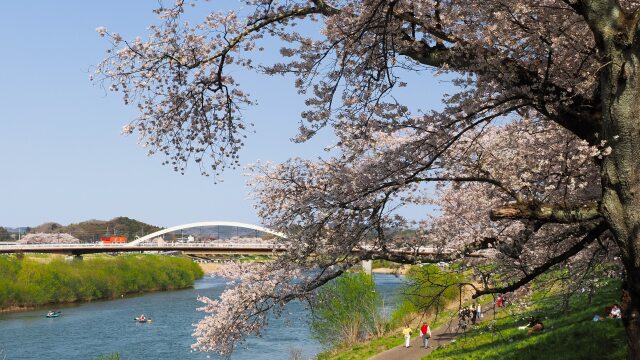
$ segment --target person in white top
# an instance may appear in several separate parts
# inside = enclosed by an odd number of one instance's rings
[[[611,310],[609,317],[612,318],[621,318],[621,311],[617,304],[616,305],[615,304]]]

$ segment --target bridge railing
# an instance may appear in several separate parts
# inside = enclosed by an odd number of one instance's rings
[[[69,249],[71,251],[85,249],[102,249],[104,252],[132,251],[157,251],[174,248],[182,250],[195,249],[246,249],[283,250],[287,248],[284,244],[264,242],[255,243],[211,242],[203,242],[181,243],[166,242],[162,244],[131,245],[127,243],[121,244],[84,243],[78,244],[18,244],[4,245],[0,246],[0,251],[5,252],[10,252],[33,251],[39,249],[46,249],[47,252]],[[438,255],[448,255],[456,252],[454,249],[429,246],[414,248],[400,248],[391,250],[392,252],[410,254],[415,253],[423,255],[427,254]],[[358,249],[354,249],[354,252],[367,251],[374,249],[369,246],[363,245]],[[481,250],[467,256],[482,257],[487,256]]]
[[[184,243],[172,243],[168,242],[161,245],[157,244],[134,245],[122,244],[102,244],[98,243],[66,244],[21,244],[3,245],[1,249],[27,249],[50,248],[58,248],[62,249],[69,248],[104,248],[118,250],[116,249],[126,247],[129,248],[139,248],[143,250],[146,248],[169,248],[173,247],[180,248],[200,248],[204,247],[225,248],[255,248],[266,249],[280,247],[279,245],[268,243]]]

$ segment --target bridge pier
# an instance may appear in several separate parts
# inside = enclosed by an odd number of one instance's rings
[[[363,260],[362,263],[362,269],[367,275],[372,276],[372,260]]]

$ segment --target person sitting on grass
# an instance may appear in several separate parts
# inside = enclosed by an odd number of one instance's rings
[[[544,330],[544,326],[540,320],[538,319],[540,318],[534,318],[532,317],[530,322],[527,326],[532,328],[527,332],[529,336],[530,335],[534,333],[540,332]]]
[[[608,316],[610,317],[608,318],[613,318],[620,319],[621,317],[621,311],[619,306],[617,305],[619,304],[614,304]]]
[[[537,317],[531,316],[527,325],[527,327],[533,327],[537,324],[541,323],[540,319]]]

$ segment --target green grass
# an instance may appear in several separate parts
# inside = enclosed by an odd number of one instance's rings
[[[487,319],[476,328],[470,331],[448,346],[439,348],[430,355],[427,359],[516,359],[520,360],[535,359],[624,359],[627,351],[624,329],[620,320],[608,319],[594,323],[592,319],[595,314],[603,315],[604,307],[620,301],[619,282],[612,282],[603,288],[594,296],[592,304],[588,304],[586,296],[576,296],[571,302],[569,311],[565,313],[558,310],[559,299],[555,296],[550,296],[544,299],[534,292],[535,305],[517,314],[510,314],[508,310],[498,313],[496,321]],[[527,330],[519,330],[517,326],[526,325],[526,319],[531,315],[540,317],[546,328],[542,333],[527,335]]]
[[[317,360],[326,360],[330,359],[334,360],[351,360],[366,359],[374,355],[402,344],[403,342],[403,336],[399,333],[375,339],[355,346],[347,348],[339,348],[334,350],[321,353],[317,356]]]
[[[534,304],[524,311],[518,311],[514,305],[497,313],[495,321],[492,317],[486,317],[480,325],[472,329],[453,343],[438,349],[424,359],[516,359],[520,360],[547,359],[625,359],[627,350],[624,328],[620,320],[606,318],[598,322],[591,321],[595,314],[602,316],[605,307],[620,301],[620,282],[614,281],[601,288],[589,305],[586,296],[577,295],[571,300],[569,310],[565,313],[559,310],[560,297],[534,291],[531,298]],[[367,359],[374,355],[402,344],[404,337],[397,331],[384,337],[375,339],[349,348],[340,348],[319,354],[317,359],[323,360],[327,359],[354,360]],[[529,316],[539,316],[546,327],[542,333],[527,335],[527,330],[519,330],[518,326],[526,325]],[[455,311],[445,311],[431,326],[435,329],[452,317]]]

